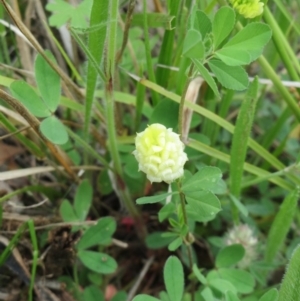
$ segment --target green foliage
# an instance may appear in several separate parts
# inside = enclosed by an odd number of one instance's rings
[[[50,26],[54,26],[58,28],[67,23],[70,22],[70,26],[82,28],[86,28],[87,24],[86,19],[89,14],[93,1],[91,0],[84,0],[76,7],[62,0],[56,0],[46,5],[46,9],[51,12],[52,12],[52,16],[50,16],[49,21]]]
[[[67,143],[69,138],[68,139],[68,134],[66,130],[64,125],[61,123],[59,119],[54,116],[50,116],[42,121],[40,125],[40,130],[48,140],[49,140],[55,144],[57,144],[61,145]]]
[[[103,253],[92,251],[83,250],[79,250],[77,254],[78,257],[86,267],[93,271],[97,273],[106,274],[110,274],[114,272],[117,268],[117,264],[115,260],[115,259],[108,255]]]
[[[245,250],[242,245],[238,244],[234,244],[236,245],[231,245],[224,248],[219,252],[216,258],[216,266],[219,268],[230,267],[236,264],[244,257],[245,251]]]
[[[250,86],[242,103],[236,123],[235,129],[232,142],[231,150],[230,173],[231,193],[238,198],[240,196],[241,186],[243,171],[243,166],[245,161],[247,149],[247,143],[251,130],[256,106],[258,86],[258,82],[257,77]]]
[[[300,268],[299,270],[300,262],[300,247],[298,246],[295,250],[292,256],[290,263],[289,263],[279,291],[279,296],[278,301],[290,300],[293,301],[299,301],[300,299],[300,288],[298,284],[299,284],[300,278]]]
[[[116,224],[115,220],[110,217],[105,217],[100,219],[99,219],[96,225],[89,227],[85,232],[76,246],[78,250],[86,249],[92,247],[96,245],[101,245],[105,246],[110,244],[112,239],[112,236],[116,229]]]
[[[32,87],[25,82],[23,81],[14,81],[10,86],[10,90],[12,95],[22,103],[31,113],[37,117],[47,117],[51,115],[51,113],[44,102],[38,95]]]
[[[171,300],[177,301],[181,301],[182,299],[183,294],[184,290],[184,276],[182,264],[178,258],[174,256],[170,256],[172,257],[169,257],[165,264],[164,269],[164,281],[168,295]]]
[[[259,300],[260,301],[277,301],[279,297],[279,294],[277,289],[276,288],[272,288],[274,289],[271,289],[262,296]]]
[[[299,196],[299,189],[296,189],[286,196],[273,222],[268,236],[266,249],[265,252],[265,258],[267,262],[271,262],[274,260],[277,253],[281,248],[284,240],[289,230],[297,207]]]

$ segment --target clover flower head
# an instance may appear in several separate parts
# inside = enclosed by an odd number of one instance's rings
[[[169,183],[181,177],[184,172],[183,167],[188,158],[184,150],[184,145],[181,141],[178,134],[174,133],[171,128],[167,129],[164,125],[156,123],[149,126],[142,132],[137,134],[135,141],[136,150],[133,153],[139,164],[139,170],[145,172],[148,179],[152,182],[163,182]]]
[[[246,18],[254,18],[262,14],[263,10],[264,3],[263,3],[258,0],[229,0],[233,7],[233,8],[237,10],[239,14],[243,15]]]
[[[253,232],[251,228],[246,224],[241,224],[239,225],[234,227],[230,230],[228,232],[225,237],[225,244],[228,245],[237,244],[241,244],[244,248],[245,250],[245,254],[243,258],[237,265],[241,268],[246,268],[251,265],[251,264],[257,257],[257,245],[258,241]]]

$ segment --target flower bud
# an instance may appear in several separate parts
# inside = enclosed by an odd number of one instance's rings
[[[242,15],[246,18],[254,18],[262,14],[263,10],[264,3],[263,3],[258,0],[229,0],[232,5],[234,9],[236,9],[238,13]]]
[[[178,134],[174,133],[171,128],[167,129],[164,125],[155,123],[149,126],[142,132],[137,134],[135,141],[136,149],[133,153],[139,164],[139,171],[142,171],[146,173],[148,179],[152,182],[163,182],[169,183],[181,177],[184,172],[183,167],[188,158],[184,150],[184,145],[181,141]]]

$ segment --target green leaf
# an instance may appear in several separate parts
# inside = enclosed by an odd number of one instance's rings
[[[233,284],[238,292],[242,294],[247,294],[251,293],[254,289],[255,283],[255,281],[252,275],[248,272],[244,270],[231,269],[227,268],[222,268],[218,270],[218,272],[222,279],[226,280]]]
[[[214,44],[216,50],[218,47],[230,33],[232,30],[234,26],[235,22],[235,13],[233,9],[227,6],[224,6],[219,9],[215,15],[212,26],[212,30],[214,38]]]
[[[68,141],[68,134],[66,130],[64,125],[54,116],[50,116],[42,121],[40,125],[40,130],[46,138],[52,142],[52,143],[57,144],[59,145],[64,144]]]
[[[229,291],[232,291],[235,295],[237,292],[235,288],[229,281],[217,278],[210,280],[209,283],[210,287],[211,287],[224,294]]]
[[[93,1],[89,0],[83,0],[78,6],[74,6],[62,0],[54,0],[54,1],[46,5],[46,9],[52,12],[51,18],[50,16],[49,21],[50,26],[55,26],[58,28],[65,24],[69,21],[70,22],[70,26],[74,27],[87,28],[88,25],[86,20],[89,14]]]
[[[169,99],[164,99],[158,103],[155,107],[152,113],[148,124],[159,123],[163,124],[164,125],[168,128],[175,128],[177,125],[177,121],[175,117],[173,116],[177,116],[179,111],[179,104],[175,103]],[[165,113],[168,112],[168,114]]]
[[[238,198],[240,194],[243,172],[247,149],[247,145],[251,130],[256,107],[258,86],[258,81],[256,77],[255,79],[250,85],[240,109],[234,130],[232,144],[231,148],[230,163],[230,173],[231,193]]]
[[[174,203],[172,202],[170,202],[162,207],[159,211],[158,216],[159,222],[161,222],[167,218],[172,214],[176,212],[176,207]]]
[[[59,211],[60,211],[60,214],[64,222],[73,222],[78,221],[78,219],[76,215],[72,206],[68,200],[63,200],[63,202],[61,203]]]
[[[14,81],[10,86],[10,90],[13,97],[14,97],[22,103],[29,111],[31,113],[37,117],[47,117],[51,115],[51,113],[43,101],[37,94],[33,88],[25,82],[23,81]]]
[[[182,264],[178,258],[174,256],[170,256],[166,262],[164,268],[164,280],[166,289],[171,301],[181,301],[182,297],[183,297],[184,287],[184,276]]]
[[[291,260],[288,266],[279,291],[279,297],[278,301],[300,301],[300,285],[299,287],[300,279],[300,246],[298,246],[294,252],[292,256]]]
[[[76,246],[78,250],[81,250],[89,248],[96,245],[106,245],[110,243],[112,238],[112,236],[116,229],[116,223],[114,219],[110,217],[106,217],[99,219],[96,225],[92,226],[85,232]]]
[[[208,64],[212,71],[214,73],[218,80],[225,88],[240,91],[245,90],[248,86],[249,83],[248,76],[245,70],[240,66],[229,66],[225,64],[221,61],[219,60],[213,59],[208,62]]]
[[[51,112],[55,112],[59,104],[60,100],[61,89],[60,84],[60,77],[44,59],[40,54],[38,54],[35,61],[35,76],[38,88],[43,99],[45,103]],[[45,53],[50,60],[56,65],[55,57],[49,51],[45,51]]]
[[[270,263],[273,261],[277,253],[281,248],[283,243],[290,228],[295,214],[297,210],[297,204],[299,197],[300,189],[298,188],[287,195],[282,204],[279,211],[276,216],[273,222],[270,230],[268,235],[266,248],[265,253],[265,260]],[[291,299],[285,299],[288,300],[293,300]]]
[[[193,264],[193,265],[192,269],[194,274],[201,284],[202,283],[204,285],[208,284],[207,283],[207,281],[204,275],[201,273],[196,264]]]
[[[194,28],[200,32],[203,39],[205,39],[205,36],[209,33],[210,33],[212,29],[212,25],[211,21],[207,15],[206,14],[206,13],[200,10],[196,10],[195,15],[194,24]]]
[[[239,301],[241,300],[237,297],[238,296],[231,291],[228,291],[225,293],[225,297],[226,301]]]
[[[180,247],[182,245],[183,241],[181,237],[178,237],[170,243],[168,247],[169,252],[170,251],[174,251]]]
[[[221,210],[221,205],[219,200],[214,194],[209,191],[189,191],[185,193],[186,200],[188,204],[187,208],[187,212],[190,217],[196,221],[205,222],[203,221],[208,221],[214,218],[217,213]]]
[[[136,295],[138,296],[134,297],[132,301],[160,301],[160,300],[154,297],[143,294],[139,295]]]
[[[84,221],[86,218],[90,208],[92,201],[93,191],[91,186],[88,180],[83,180],[85,181],[82,181],[77,189],[74,202],[74,209],[77,216],[80,221]]]
[[[104,296],[102,292],[98,287],[94,285],[90,285],[84,289],[83,296],[83,300],[90,301],[103,301],[105,300]]]
[[[224,48],[215,52],[215,55],[227,65],[230,66],[237,66],[249,64],[251,61],[251,57],[247,50],[235,49],[230,49]]]
[[[230,194],[230,198],[233,203],[245,218],[246,217],[248,216],[248,209],[234,196]]]
[[[146,238],[146,244],[149,249],[160,249],[165,247],[169,245],[173,239],[173,237],[166,237],[162,236],[162,233],[164,232],[156,232],[149,234]]]
[[[246,26],[240,31],[228,42],[223,46],[223,49],[247,50],[250,55],[252,61],[256,59],[262,52],[264,47],[269,41],[272,35],[272,32],[267,24],[253,22]]]
[[[219,252],[216,258],[216,267],[219,268],[230,267],[234,265],[240,261],[244,256],[245,254],[245,250],[242,245],[238,244],[232,244],[234,245],[227,246],[219,251]]]
[[[222,173],[220,169],[216,167],[215,167],[206,166],[202,168],[190,178],[184,182],[182,186],[182,190],[185,194],[189,192],[198,191],[202,189],[202,190],[214,192],[215,186],[216,188],[216,184],[222,177]]]
[[[170,193],[165,193],[153,196],[147,197],[143,197],[136,200],[136,203],[139,204],[151,204],[160,202],[166,199],[168,196],[173,195],[179,193],[177,192],[172,192]]]
[[[201,60],[204,56],[205,51],[204,46],[202,42],[202,38],[200,32],[192,29],[187,32],[184,42],[183,51],[183,55],[189,58],[197,59]]]
[[[260,301],[277,301],[279,297],[279,294],[277,289],[275,288],[273,288],[271,289],[262,296],[259,300]]]
[[[211,301],[215,299],[215,298],[212,291],[210,287],[205,287],[201,293],[201,295],[204,299],[206,301]]]
[[[95,272],[102,274],[109,274],[114,272],[117,268],[117,264],[116,262],[113,258],[106,254],[98,252],[82,250],[80,250],[77,254],[78,257],[86,267]]]
[[[115,295],[114,296],[110,301],[122,301],[127,300],[127,293],[124,291],[120,291]]]
[[[220,99],[220,95],[218,89],[218,88],[214,79],[210,74],[209,72],[200,61],[196,59],[192,59],[192,60],[199,72],[203,78],[207,83],[213,91],[215,95],[216,95],[218,99]]]

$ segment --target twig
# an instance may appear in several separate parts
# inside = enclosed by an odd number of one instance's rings
[[[137,279],[135,283],[128,294],[127,301],[131,301],[136,293],[137,290],[149,269],[154,259],[154,256],[151,256],[146,262]]]

